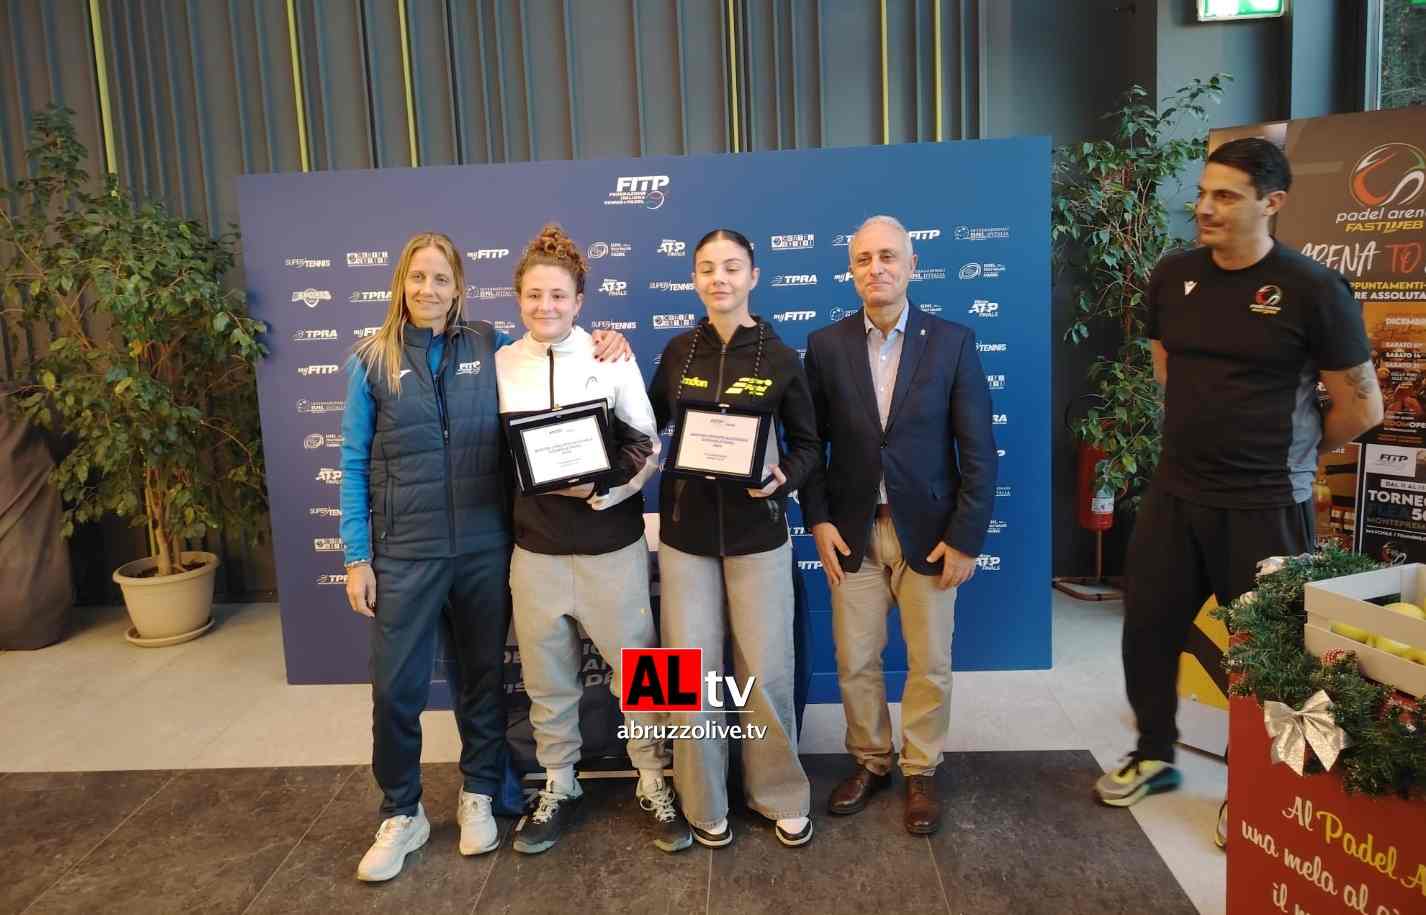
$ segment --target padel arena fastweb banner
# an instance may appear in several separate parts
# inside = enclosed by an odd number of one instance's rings
[[[1001,459],[995,513],[978,573],[958,598],[954,662],[957,669],[1045,668],[1051,663],[1050,568],[1050,384],[1049,143],[1047,137],[793,152],[245,176],[240,179],[243,244],[252,311],[269,325],[270,356],[259,368],[259,388],[288,677],[291,683],[366,682],[369,623],[346,607],[339,531],[340,429],[345,383],[341,368],[354,343],[381,323],[388,301],[391,273],[406,238],[420,230],[450,234],[465,258],[467,315],[521,335],[511,272],[525,244],[546,221],[560,221],[587,253],[592,267],[580,322],[586,329],[615,328],[630,338],[646,380],[670,337],[693,325],[704,313],[691,282],[693,244],[712,227],[734,227],[754,241],[761,278],[751,303],[789,345],[804,349],[808,334],[859,309],[848,271],[848,241],[857,224],[874,213],[894,214],[911,230],[919,261],[909,292],[917,308],[973,328],[991,390]],[[798,569],[808,585],[814,632],[813,702],[838,702],[828,592],[813,543],[794,503],[790,512]],[[899,644],[885,658],[890,690],[898,697],[907,663]],[[656,511],[657,485],[650,482],[647,511]]]

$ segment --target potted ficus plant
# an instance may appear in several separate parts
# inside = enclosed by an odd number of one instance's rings
[[[152,555],[123,565],[115,573],[134,624],[129,640],[142,644],[170,644],[200,635],[210,626],[216,555],[188,548],[220,524],[252,541],[266,531],[266,506],[253,366],[265,351],[258,339],[265,327],[247,315],[243,293],[223,285],[235,262],[235,235],[214,238],[201,224],[169,214],[160,203],[134,200],[112,174],[95,183],[82,167],[88,152],[75,138],[70,110],[51,107],[32,118],[29,177],[0,192],[13,206],[0,205],[0,284],[7,313],[52,328],[48,345],[28,369],[26,381],[4,399],[27,420],[60,433],[66,450],[51,477],[66,503],[62,534],[69,537],[76,525],[114,514],[147,529]]]
[[[1145,338],[1146,294],[1152,269],[1166,252],[1190,242],[1174,233],[1165,191],[1187,178],[1186,169],[1205,155],[1204,137],[1189,129],[1208,120],[1208,103],[1218,101],[1230,76],[1219,73],[1206,80],[1195,79],[1154,106],[1144,88],[1136,85],[1126,91],[1118,107],[1104,116],[1115,125],[1110,138],[1059,147],[1054,152],[1051,233],[1056,280],[1072,285],[1076,313],[1064,337],[1072,344],[1081,344],[1095,331],[1116,333],[1119,343],[1113,357],[1100,357],[1089,370],[1091,407],[1072,429],[1081,446],[1097,456],[1092,492],[1100,499],[1135,503],[1154,472],[1159,457],[1162,396],[1154,378],[1150,346]]]

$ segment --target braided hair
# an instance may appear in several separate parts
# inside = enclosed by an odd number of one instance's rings
[[[701,335],[700,329],[696,328],[690,344],[689,350],[680,377],[675,399],[677,401],[681,400],[684,386],[684,380],[687,376],[696,351],[698,341]],[[752,373],[755,378],[759,375],[761,361],[764,352],[767,332],[767,324],[759,319],[757,323],[758,333],[757,349]]]

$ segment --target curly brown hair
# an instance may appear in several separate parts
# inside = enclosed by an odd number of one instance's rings
[[[558,223],[547,223],[540,232],[527,246],[514,271],[514,287],[518,297],[521,291],[523,277],[527,270],[534,266],[541,265],[560,267],[568,271],[575,281],[575,294],[583,294],[589,265],[578,247]]]

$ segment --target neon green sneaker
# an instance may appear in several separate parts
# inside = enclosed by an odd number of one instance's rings
[[[1136,752],[1129,755],[1121,767],[1104,775],[1096,782],[1095,791],[1100,801],[1105,804],[1120,807],[1131,806],[1150,794],[1165,792],[1178,788],[1182,781],[1181,773],[1169,763],[1161,760],[1141,759]]]

